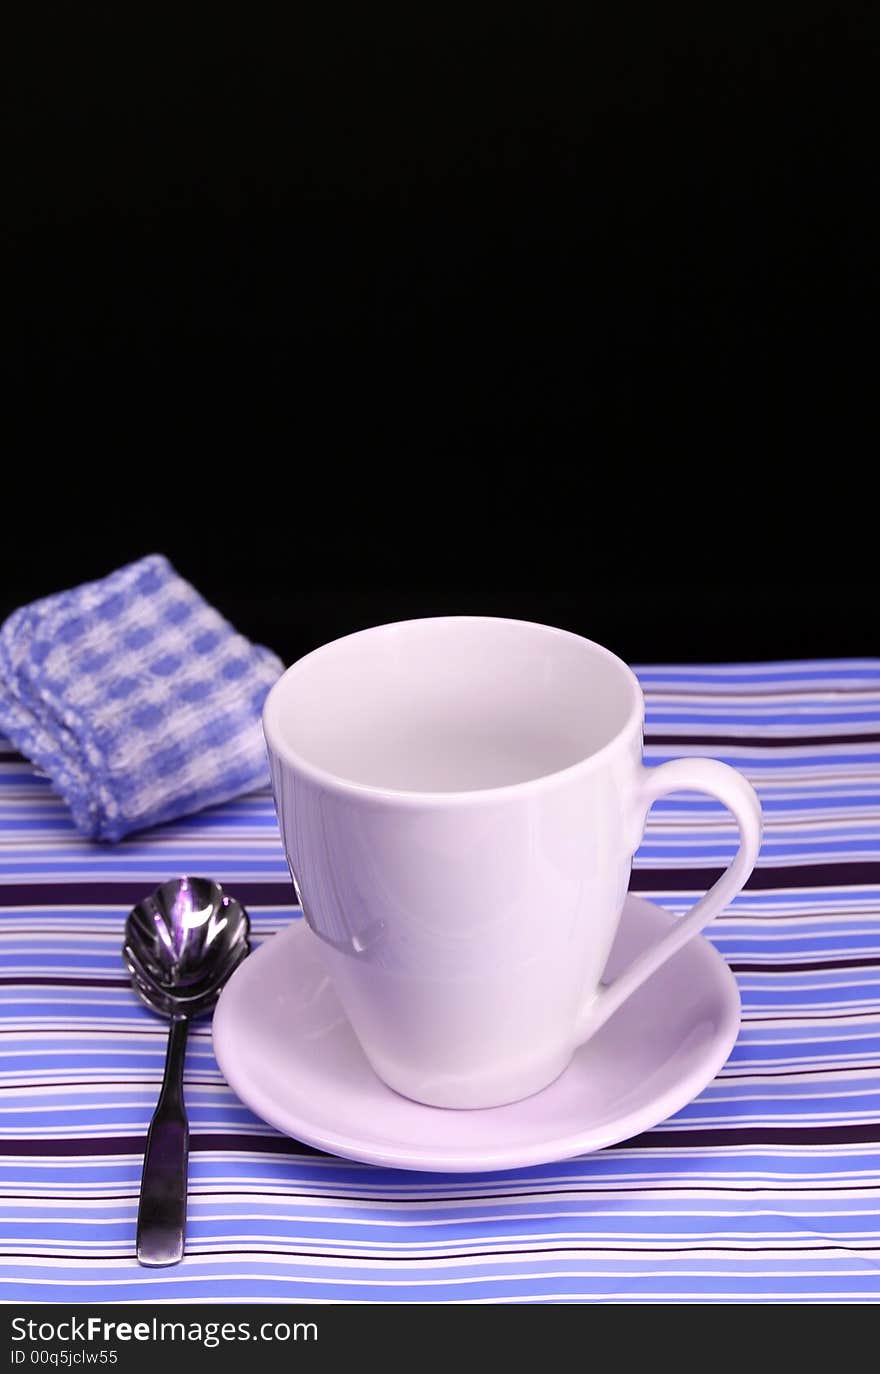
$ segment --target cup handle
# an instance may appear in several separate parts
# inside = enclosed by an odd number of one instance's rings
[[[755,865],[760,847],[762,831],[762,812],[756,792],[744,776],[728,765],[712,759],[690,758],[676,760],[651,768],[641,767],[635,802],[636,833],[641,836],[648,811],[655,800],[673,791],[700,791],[714,797],[729,809],[738,824],[740,840],[739,849],[731,864],[711,888],[659,943],[639,955],[628,968],[611,983],[601,985],[597,994],[584,1010],[577,1028],[576,1043],[581,1044],[594,1033],[642,983],[726,907],[743,888]]]

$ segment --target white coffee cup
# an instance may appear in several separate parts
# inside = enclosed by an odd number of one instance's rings
[[[374,1070],[391,1088],[408,1097],[439,1107],[475,1108],[504,1104],[543,1089],[565,1069],[575,1051],[642,982],[732,900],[752,872],[760,847],[761,811],[755,792],[742,775],[716,760],[686,758],[648,769],[642,764],[643,696],[635,674],[610,651],[575,634],[525,621],[465,616],[407,621],[352,634],[306,655],[282,676],[265,701],[264,726],[281,831],[299,899],[343,1008]],[[633,854],[641,842],[647,811],[657,797],[680,789],[704,792],[726,804],[739,824],[740,848],[730,867],[667,936],[609,985],[601,981],[627,893]]]

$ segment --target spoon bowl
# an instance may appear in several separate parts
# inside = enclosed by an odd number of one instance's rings
[[[132,909],[127,921],[124,955],[136,992],[149,1007],[164,1017],[200,1015],[209,1010],[229,976],[249,951],[249,920],[241,903],[223,893],[222,886],[213,880],[186,876],[164,883]]]

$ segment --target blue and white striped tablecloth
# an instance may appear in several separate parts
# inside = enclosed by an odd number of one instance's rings
[[[142,1145],[164,1064],[165,1029],[133,1000],[120,964],[120,938],[126,910],[147,889],[182,870],[215,875],[246,901],[259,939],[297,917],[269,796],[256,795],[107,848],[82,842],[45,781],[4,745],[0,757],[0,1299],[50,1301],[714,1301],[880,1301],[880,660],[644,669],[649,763],[684,754],[711,754],[744,770],[761,792],[767,828],[760,866],[747,890],[710,933],[738,976],[744,1007],[743,1031],[727,1067],[698,1100],[660,1127],[620,1147],[557,1165],[486,1176],[417,1175],[359,1166],[312,1152],[276,1134],[238,1103],[217,1072],[207,1024],[192,1035],[186,1084],[192,1139],[188,1253],[181,1267],[165,1271],[140,1270],[132,1256]],[[632,880],[636,891],[683,911],[734,850],[730,817],[712,801],[686,795],[655,806]]]

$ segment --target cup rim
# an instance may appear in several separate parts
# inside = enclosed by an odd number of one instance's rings
[[[601,644],[569,630],[522,619],[471,614],[415,617],[368,627],[336,638],[312,650],[291,664],[276,681],[267,695],[262,712],[262,724],[268,752],[327,790],[398,804],[455,806],[516,799],[530,793],[545,790],[563,781],[591,771],[601,763],[632,734],[641,732],[644,698],[638,678],[625,661]],[[565,767],[518,782],[493,787],[439,791],[391,788],[357,781],[313,763],[291,746],[283,735],[278,717],[284,684],[317,658],[344,642],[367,637],[388,629],[432,622],[438,624],[463,623],[509,624],[542,631],[580,643],[615,665],[620,671],[631,698],[626,720],[609,740],[599,748]]]

